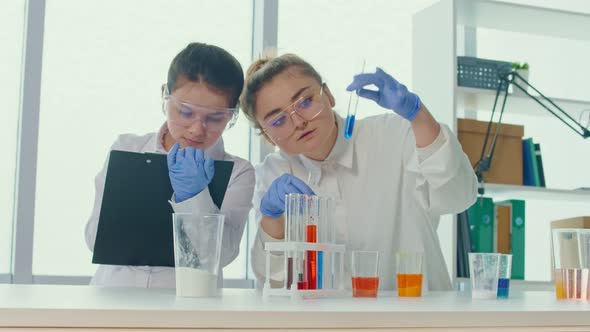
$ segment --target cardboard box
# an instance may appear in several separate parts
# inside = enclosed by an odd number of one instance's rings
[[[496,143],[496,147],[489,171],[483,173],[484,181],[488,183],[519,185],[523,185],[523,159],[522,140],[524,133],[524,127],[519,125],[506,124],[502,123],[500,129]],[[463,148],[473,167],[479,161],[485,138],[488,122],[469,119],[458,119],[458,138]],[[490,130],[490,134],[486,151],[488,155],[497,124],[493,123]]]
[[[551,222],[551,229],[560,228],[590,228],[590,216],[580,216],[582,217],[577,217],[565,219],[557,220]]]

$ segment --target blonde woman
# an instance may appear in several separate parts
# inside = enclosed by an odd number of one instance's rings
[[[477,189],[476,177],[456,138],[447,126],[438,123],[417,96],[381,69],[373,73],[357,75],[348,88],[392,111],[387,114],[357,120],[353,137],[348,140],[343,137],[344,120],[333,109],[336,102],[329,88],[311,65],[296,55],[286,54],[276,58],[257,61],[250,67],[241,99],[242,110],[260,132],[281,150],[267,156],[263,163],[256,167],[257,180],[253,203],[260,226],[252,250],[252,267],[258,278],[263,280],[265,276],[263,244],[269,241],[278,241],[284,238],[284,195],[288,193],[312,193],[335,197],[337,201],[336,212],[337,243],[345,243],[347,250],[375,250],[381,252],[380,289],[395,289],[394,255],[399,249],[425,252],[425,274],[429,290],[451,289],[450,279],[440,247],[436,229],[440,214],[464,212],[475,200]],[[282,256],[276,254],[272,259],[270,278],[275,285],[281,285],[284,278]],[[376,86],[377,90],[366,89],[372,85]],[[349,277],[349,269],[346,265],[345,270]]]

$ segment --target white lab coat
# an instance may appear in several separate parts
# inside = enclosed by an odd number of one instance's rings
[[[220,266],[224,267],[234,260],[239,254],[240,243],[249,212],[252,206],[252,198],[255,182],[255,172],[250,162],[225,152],[222,137],[217,143],[205,151],[205,156],[218,160],[234,161],[234,165],[221,209],[214,204],[207,188],[194,197],[179,203],[174,203],[174,197],[170,202],[175,212],[213,213],[220,213],[225,215]],[[174,268],[166,267],[99,265],[90,285],[122,286],[126,287],[175,288],[175,277]],[[148,152],[167,153],[162,144],[163,132],[168,129],[165,123],[157,133],[151,133],[141,136],[130,134],[120,135],[110,149],[136,152]],[[95,179],[95,186],[96,190],[94,207],[85,229],[85,237],[89,250],[93,250],[96,236],[108,162],[108,156],[104,166]],[[222,271],[219,272],[219,281],[223,280]]]
[[[425,285],[431,290],[444,290],[452,288],[436,231],[440,214],[461,213],[474,203],[477,193],[477,180],[473,170],[457,139],[447,126],[441,125],[440,134],[430,146],[417,149],[411,125],[408,121],[392,113],[357,120],[353,137],[349,141],[343,137],[344,120],[337,115],[338,136],[335,146],[325,161],[317,162],[300,155],[290,156],[281,152],[270,154],[256,169],[257,184],[253,202],[258,222],[261,215],[259,209],[261,200],[274,179],[285,173],[291,173],[309,184],[316,194],[330,196],[336,199],[335,217],[337,242],[346,245],[345,273],[344,280],[350,280],[350,251],[355,250],[374,250],[380,252],[380,289],[392,290],[396,288],[394,259],[396,251],[421,251],[425,253]],[[263,284],[265,273],[265,255],[262,244],[267,241],[278,241],[267,234],[259,227],[252,250],[252,264],[259,286]],[[271,280],[273,285],[279,285],[284,279],[283,255],[273,254],[271,258]],[[350,288],[350,282],[344,284]]]

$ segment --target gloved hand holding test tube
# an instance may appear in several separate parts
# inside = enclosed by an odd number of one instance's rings
[[[382,107],[393,111],[400,116],[411,122],[417,117],[421,107],[421,103],[420,99],[416,94],[409,91],[407,87],[398,81],[392,76],[387,73],[381,68],[377,67],[375,73],[362,73],[354,76],[353,81],[346,89],[351,92],[355,91],[359,97],[365,98],[373,101]],[[364,88],[368,86],[376,86],[377,90]]]
[[[347,113],[346,121],[344,129],[344,138],[349,139],[352,137],[357,109],[358,107],[359,97],[358,93],[355,94],[354,91],[351,91],[350,94]],[[351,114],[351,107],[353,96],[356,95],[355,105],[353,110]],[[365,67],[365,60],[363,60],[362,68],[361,70],[361,74],[364,73]]]

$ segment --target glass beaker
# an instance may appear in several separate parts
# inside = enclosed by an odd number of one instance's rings
[[[379,282],[379,252],[375,251],[353,251],[352,254],[351,268],[352,284],[353,297],[377,297]]]
[[[493,253],[469,253],[469,261],[472,297],[474,299],[497,299],[497,293],[500,265],[500,256],[503,254]]]
[[[218,295],[218,273],[220,269],[220,259],[223,233],[224,215],[220,214],[213,214],[199,215],[188,213],[173,213],[173,230],[176,286],[176,295],[183,297],[209,297]]]
[[[509,290],[511,274],[511,270],[512,256],[511,254],[501,254],[500,259],[499,276],[498,281],[497,298],[509,298]]]
[[[586,300],[590,299],[589,275],[590,261],[590,229],[553,229],[552,234],[553,259],[554,263],[554,275],[557,299],[565,299]]]
[[[398,252],[396,255],[396,272],[398,296],[403,297],[420,297],[422,293],[423,272],[422,274],[423,252]]]

